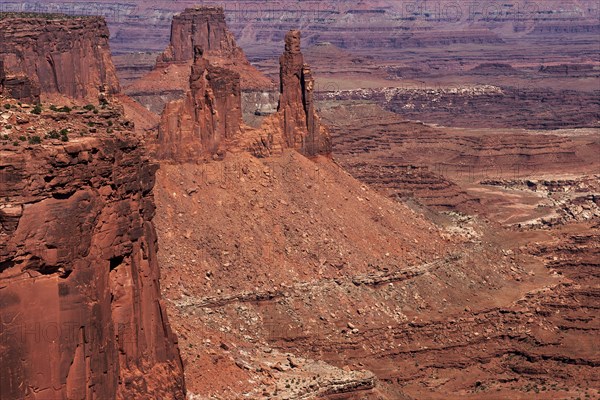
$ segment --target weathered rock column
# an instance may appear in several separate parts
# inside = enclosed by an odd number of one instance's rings
[[[331,141],[328,133],[320,125],[320,121],[315,111],[313,95],[314,89],[314,80],[309,66],[305,63],[300,49],[301,39],[301,31],[291,30],[285,36],[285,50],[280,59],[280,96],[278,112],[281,116],[284,139],[286,147],[294,148],[306,155],[311,156],[331,153]]]

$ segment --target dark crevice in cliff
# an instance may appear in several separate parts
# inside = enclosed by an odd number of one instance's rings
[[[15,262],[11,260],[7,260],[9,261],[4,261],[0,262],[0,273],[1,273],[7,269],[12,268],[15,264]]]
[[[52,197],[55,199],[60,200],[64,200],[68,199],[73,196],[73,194],[77,191],[73,190],[68,190],[70,191],[62,192],[58,192],[52,193]]]
[[[119,265],[121,265],[124,259],[124,256],[117,256],[110,259],[110,265],[109,270],[112,271],[116,269]]]

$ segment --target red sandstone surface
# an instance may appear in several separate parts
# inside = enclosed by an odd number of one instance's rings
[[[2,19],[0,59],[0,333],[0,398],[329,399],[599,399],[599,351],[600,169],[598,24],[593,1],[495,2],[495,12],[478,9],[458,18],[428,2],[345,2],[304,2],[301,10],[284,1],[269,4],[274,10],[258,15],[262,3],[247,1],[216,7],[195,7],[185,2],[116,2],[94,1],[97,15],[109,9],[110,38],[120,76],[126,79],[125,93],[120,93],[108,47],[108,33],[103,19],[11,14]],[[66,12],[88,11],[79,3],[55,6]],[[6,3],[2,7],[26,9],[33,3]],[[48,79],[45,61],[54,66],[55,80]]]

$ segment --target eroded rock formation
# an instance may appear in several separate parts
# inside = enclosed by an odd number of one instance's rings
[[[239,131],[242,122],[241,105],[240,76],[236,72],[223,68],[212,66],[204,56],[202,48],[198,46],[195,49],[195,58],[191,70],[189,84],[190,88],[183,100],[179,100],[168,103],[163,112],[159,129],[157,154],[159,158],[181,161],[192,160],[203,154],[215,154],[219,152],[221,145],[224,140],[233,138]]]
[[[304,61],[300,48],[301,35],[300,31],[292,30],[285,35],[285,52],[280,58],[280,97],[278,109],[281,119],[285,143],[287,147],[294,148],[306,155],[327,154],[331,153],[331,143],[328,132],[320,125],[320,118],[316,115],[313,97],[314,81],[310,68]]]
[[[157,58],[157,63],[182,62],[194,60],[194,49],[198,46],[203,49],[207,54],[223,56],[239,60],[247,63],[244,53],[237,45],[233,34],[227,29],[224,12],[222,7],[207,6],[203,7],[188,8],[180,14],[174,16],[171,27],[171,35],[169,47]]]
[[[212,66],[224,68],[239,74],[239,86],[244,90],[261,90],[273,88],[273,83],[250,63],[241,48],[237,46],[234,35],[227,29],[223,7],[204,6],[187,9],[180,14],[174,16],[172,22],[170,44],[157,59],[154,68],[147,74],[127,87],[124,91],[149,110],[159,115],[164,111],[168,102],[182,99],[189,88],[189,78],[190,68],[194,60],[194,48],[202,48],[203,56]]]
[[[109,33],[104,19],[99,17],[70,17],[56,14],[40,15],[32,19],[30,15],[14,14],[3,14],[0,18],[0,58],[4,63],[4,68],[7,76],[14,76],[17,80],[12,86],[17,87],[39,87],[43,95],[55,93],[77,99],[97,99],[100,93],[112,94],[119,92],[119,84],[110,55],[109,42]],[[30,83],[24,82],[25,77],[31,79]]]

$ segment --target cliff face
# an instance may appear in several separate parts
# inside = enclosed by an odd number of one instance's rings
[[[76,99],[97,100],[99,93],[113,94],[119,92],[119,84],[110,55],[109,42],[109,33],[104,19],[99,17],[84,17],[78,18],[56,15],[42,15],[33,18],[18,14],[0,14],[0,60],[3,60],[6,76],[29,77],[32,86],[40,88],[42,94],[59,94]]]
[[[287,33],[285,39],[285,52],[280,58],[280,97],[278,110],[281,120],[285,144],[287,147],[294,148],[306,155],[313,156],[319,154],[331,154],[331,143],[329,135],[320,124],[320,120],[315,111],[313,96],[314,82],[310,68],[304,61],[300,48],[301,32],[293,29]]]
[[[3,369],[0,379],[0,398],[5,399],[131,399],[181,399],[185,398],[182,366],[175,338],[170,329],[160,296],[157,257],[157,239],[152,220],[155,210],[153,193],[155,165],[149,162],[137,137],[129,130],[116,135],[108,134],[82,137],[67,143],[42,138],[43,144],[21,145],[0,144],[0,305],[0,363]],[[10,116],[36,128],[52,126],[54,122],[43,115],[38,117],[6,111]],[[113,119],[115,114],[100,112],[99,120]],[[78,127],[82,129],[92,117],[88,116]]]
[[[0,128],[0,347],[0,399],[185,399],[183,370],[176,339],[170,328],[160,296],[156,233],[152,221],[155,210],[153,193],[155,166],[148,160],[143,143],[123,116],[123,106],[105,102],[101,108],[50,108],[45,104],[35,111],[14,99],[35,98],[35,88],[41,88],[44,95],[59,94],[72,99],[83,99],[118,91],[107,43],[108,35],[104,21],[98,18],[67,19],[50,15],[32,18],[0,18],[0,104],[0,120],[5,121]]]
[[[183,99],[168,103],[163,111],[159,128],[157,157],[180,161],[193,159],[203,154],[216,154],[224,140],[233,138],[240,130],[242,121],[240,79],[239,74],[227,69],[213,66],[203,56],[203,52],[197,45],[194,62],[191,69],[189,84],[190,88]]]

